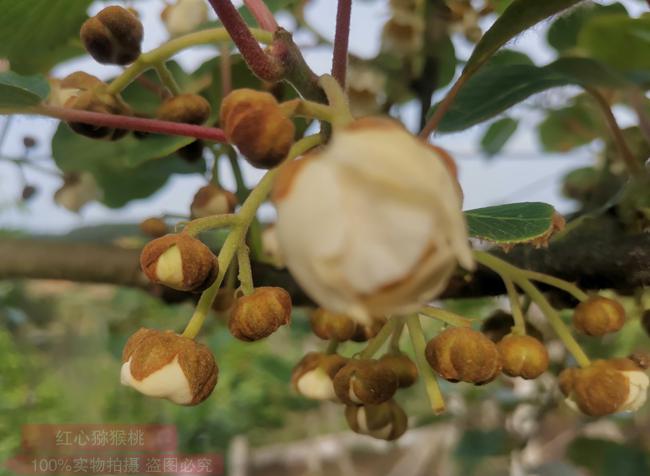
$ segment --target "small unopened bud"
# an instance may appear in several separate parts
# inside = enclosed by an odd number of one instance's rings
[[[37,189],[35,186],[31,185],[25,185],[21,193],[21,197],[23,201],[29,201],[37,193]]]
[[[142,221],[139,225],[141,232],[146,235],[153,238],[158,238],[164,236],[168,231],[167,225],[163,219],[155,217],[151,217]]]
[[[65,208],[70,211],[77,213],[85,205],[90,202],[100,198],[101,192],[94,178],[90,173],[85,172],[78,174],[66,174],[64,178],[64,184],[54,193],[54,200],[56,204]]]
[[[261,287],[255,289],[251,295],[239,297],[236,302],[230,314],[229,329],[232,335],[238,339],[245,341],[255,341],[267,337],[276,331],[280,326],[288,324],[291,318],[292,303],[289,293],[280,287]]]
[[[596,360],[587,368],[567,368],[559,376],[559,386],[566,398],[565,402],[572,408],[590,416],[602,416],[620,412],[636,411],[645,403],[647,396],[647,389],[650,381],[647,375],[636,363],[629,359]]]
[[[525,379],[535,379],[547,370],[549,363],[549,356],[546,348],[540,341],[530,336],[510,334],[505,337],[497,344],[497,348],[501,357],[503,368],[503,372],[507,375],[514,377],[521,377]]]
[[[171,36],[176,36],[185,34],[196,30],[199,26],[208,21],[208,11],[207,6],[204,0],[177,0],[176,3],[166,6],[162,12],[161,17],[167,30]]]
[[[578,331],[591,336],[600,336],[620,330],[623,326],[625,322],[625,311],[622,305],[618,301],[600,296],[592,296],[585,301],[580,303],[575,309],[573,317],[573,325]]]
[[[496,344],[503,339],[506,335],[510,334],[511,330],[514,325],[514,319],[512,314],[505,312],[501,310],[497,310],[482,322],[480,331]],[[528,322],[526,322],[526,333],[532,337],[540,341],[543,341],[543,335],[537,328]]]
[[[200,188],[194,196],[190,208],[192,218],[201,218],[215,215],[228,214],[233,213],[237,204],[237,199],[234,194],[213,184],[209,184]]]
[[[80,36],[86,50],[98,63],[108,64],[126,65],[136,60],[141,55],[141,45],[144,33],[142,24],[139,19],[128,10],[119,6],[110,6],[100,11],[96,16],[86,20],[81,29]]]
[[[428,343],[426,349],[426,358],[433,369],[444,378],[453,382],[461,381],[481,385],[489,382],[498,376],[501,370],[501,361],[496,345],[483,334],[466,327],[447,328]]]
[[[281,163],[288,154],[294,141],[295,127],[292,121],[282,112],[277,101],[271,94],[250,89],[240,89],[232,91],[222,102],[220,113],[220,121],[229,142],[234,144],[252,165],[257,168],[270,169]]]
[[[364,324],[358,323],[354,334],[351,339],[355,342],[365,342],[372,338],[376,336],[386,323],[387,319],[383,317],[375,317],[371,318],[371,322],[368,324]]]
[[[398,379],[396,374],[388,367],[376,360],[364,359],[350,360],[334,377],[334,387],[337,397],[346,405],[377,404],[384,402],[392,398],[398,387]]]
[[[373,437],[379,439],[390,441],[399,438],[406,430],[408,426],[408,420],[406,415],[402,408],[392,400],[377,405],[347,406],[345,412],[346,419],[351,430],[355,432]]]
[[[218,368],[213,355],[207,347],[192,340],[169,331],[164,332],[156,330],[142,328],[128,339],[122,355],[121,384],[131,387],[148,396],[167,399],[179,405],[196,405],[202,402],[212,393],[218,379]]]
[[[199,292],[210,286],[214,281],[218,273],[218,262],[216,257],[208,247],[196,238],[184,233],[178,234],[169,234],[148,243],[141,252],[140,263],[144,272],[151,281],[177,290]]]
[[[198,125],[202,125],[209,119],[211,112],[211,107],[208,101],[200,95],[194,94],[181,94],[165,101],[158,110],[156,115],[158,119],[167,121],[184,123]]]
[[[338,400],[333,385],[333,378],[342,367],[346,364],[347,360],[336,354],[325,354],[313,352],[306,355],[297,365],[293,370],[291,379],[293,387],[298,393],[307,398],[315,400],[330,400],[334,401]]]
[[[341,342],[349,340],[354,335],[357,326],[356,322],[346,315],[338,314],[330,312],[322,308],[319,308],[311,313],[310,320],[312,330],[316,335],[322,339],[328,340],[332,339]]]
[[[394,372],[398,379],[398,384],[399,388],[406,388],[411,386],[418,380],[418,369],[414,362],[407,355],[397,352],[399,353],[392,353],[384,354],[379,360],[380,363]]]

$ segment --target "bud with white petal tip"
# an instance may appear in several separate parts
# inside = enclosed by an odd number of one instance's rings
[[[278,213],[276,227],[283,256],[290,271],[308,295],[320,305],[334,312],[346,314],[363,323],[369,323],[371,316],[414,312],[443,292],[459,263],[470,270],[474,267],[456,181],[441,158],[428,146],[389,118],[360,118],[346,127],[333,132],[331,141],[327,146],[282,169],[273,195]]]
[[[186,34],[196,30],[201,25],[208,21],[208,9],[205,0],[178,0],[173,4],[167,5],[161,13],[161,18],[167,30],[171,36],[177,36]]]
[[[406,415],[402,408],[392,399],[378,405],[347,406],[345,410],[345,415],[349,426],[354,432],[374,437],[375,438],[390,441],[395,440],[404,434],[408,427],[408,420]]]
[[[342,367],[346,364],[347,360],[336,354],[325,354],[314,352],[306,354],[293,370],[291,379],[293,387],[298,393],[307,398],[315,400],[323,400],[338,401],[333,384],[333,378]]]
[[[217,258],[207,246],[197,239],[185,233],[169,234],[148,243],[143,249],[140,256],[140,263],[143,271],[151,281],[177,290],[199,292],[210,286],[217,276],[219,268]]]
[[[167,399],[179,405],[196,405],[202,402],[212,393],[218,379],[218,368],[213,355],[207,347],[192,340],[169,331],[164,332],[156,330],[142,328],[128,339],[122,355],[121,384],[131,387],[148,396]]]
[[[333,381],[336,394],[341,401],[347,405],[376,404],[382,403],[392,398],[397,390],[398,386],[398,379],[396,374],[387,366],[376,360],[366,359],[353,359],[338,371]]]

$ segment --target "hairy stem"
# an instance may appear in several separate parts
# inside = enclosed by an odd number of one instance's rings
[[[433,411],[437,415],[442,414],[445,410],[445,402],[436,378],[425,357],[425,352],[426,342],[419,318],[415,313],[407,317],[406,321],[413,347],[415,360],[420,374],[422,377]]]
[[[254,286],[251,266],[249,250],[248,246],[244,243],[242,243],[237,250],[237,259],[239,270],[238,278],[240,283],[241,290],[246,297],[254,292]]]
[[[188,223],[182,231],[192,236],[195,236],[204,231],[237,225],[239,222],[239,217],[234,214],[224,214],[222,215],[215,215],[193,220]]]
[[[160,61],[154,66],[157,73],[161,81],[170,92],[174,96],[178,96],[181,92],[180,88],[173,75],[166,65],[164,61]]]
[[[343,89],[345,89],[346,83],[346,77],[348,57],[349,40],[352,0],[338,0],[338,5],[336,21],[336,30],[334,42],[334,47],[332,67],[332,75],[338,82]]]
[[[513,316],[514,325],[511,330],[514,335],[526,335],[526,324],[519,300],[519,297],[515,288],[514,284],[510,278],[502,276],[507,292],[510,303],[511,312]]]
[[[259,26],[264,30],[271,32],[275,31],[279,27],[272,13],[263,0],[243,0],[246,7],[256,20]]]
[[[450,311],[443,309],[430,307],[426,307],[419,310],[418,313],[438,320],[446,324],[457,327],[471,327],[471,321],[464,317]]]
[[[333,127],[344,126],[350,123],[353,119],[350,109],[348,98],[337,80],[333,77],[329,75],[324,75],[319,78],[318,83],[323,89],[327,97],[328,102],[333,112],[331,120]]]
[[[570,294],[579,301],[584,301],[588,299],[588,295],[577,286],[572,283],[550,275],[533,271],[523,270],[522,271],[528,279],[546,284],[562,290]]]
[[[392,335],[398,323],[398,320],[394,318],[389,318],[377,335],[371,339],[361,353],[359,354],[361,358],[366,359],[372,358]]]
[[[167,121],[101,113],[46,105],[41,105],[34,108],[26,109],[24,113],[32,113],[56,118],[68,122],[76,122],[114,128],[178,136],[185,136],[215,142],[227,142],[224,132],[221,129]]]

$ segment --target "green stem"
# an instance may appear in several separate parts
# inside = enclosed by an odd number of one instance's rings
[[[476,261],[485,266],[490,268],[500,275],[512,279],[537,305],[548,319],[555,332],[567,349],[573,356],[578,364],[583,368],[590,365],[590,360],[573,336],[570,331],[557,312],[550,304],[544,296],[527,278],[524,271],[488,253],[475,250],[474,255]]]
[[[240,218],[234,214],[225,214],[221,215],[215,215],[196,219],[191,221],[184,227],[183,232],[193,236],[195,236],[204,231],[231,226],[237,226],[240,222]]]
[[[520,304],[519,297],[515,288],[514,284],[510,278],[503,276],[501,276],[506,288],[514,321],[514,325],[511,330],[513,334],[520,335],[526,335],[526,325],[524,316]]]
[[[570,294],[578,300],[582,302],[588,299],[588,295],[578,287],[572,283],[546,274],[527,270],[522,270],[523,273],[528,279],[546,284],[562,290]]]
[[[425,357],[425,350],[426,344],[424,335],[418,315],[414,314],[407,317],[407,324],[414,351],[415,361],[422,379],[434,413],[438,415],[445,411],[445,402],[436,378]]]
[[[246,199],[249,193],[248,187],[246,185],[244,181],[238,157],[235,151],[232,147],[229,147],[227,153],[227,154],[235,180],[237,189],[236,194],[239,201],[243,203]]]
[[[178,96],[181,92],[180,88],[173,75],[170,70],[166,67],[165,61],[161,61],[153,65],[163,85],[170,91],[173,96]]]
[[[471,327],[471,321],[465,317],[444,309],[430,307],[426,307],[419,310],[418,313],[438,320],[446,324],[457,327]]]
[[[336,120],[336,114],[333,108],[327,105],[303,99],[296,99],[282,103],[280,107],[286,116],[301,116],[309,118],[317,119],[321,121],[332,122]]]
[[[339,346],[339,342],[335,339],[331,339],[328,343],[328,344],[325,350],[325,354],[335,354]]]
[[[330,106],[333,111],[333,116],[330,121],[334,127],[345,126],[354,120],[350,108],[348,99],[339,82],[333,77],[329,75],[323,75],[319,78],[318,83],[325,92]]]
[[[237,250],[237,257],[239,270],[238,277],[240,283],[240,287],[244,295],[247,296],[252,294],[254,290],[254,286],[249,251],[248,246],[244,243],[242,243]]]
[[[389,344],[389,348],[391,351],[398,352],[400,348],[400,341],[405,325],[405,320],[403,316],[396,316],[391,319],[397,319],[398,321],[396,325],[390,340]]]
[[[262,238],[262,226],[258,218],[255,217],[250,226],[248,236],[248,241],[250,245],[250,253],[254,260],[259,261],[263,259],[264,255],[263,245]]]
[[[212,44],[226,41],[230,41],[230,37],[225,28],[215,28],[192,33],[173,39],[157,48],[149,52],[142,54],[138,59],[110,84],[108,92],[112,94],[120,93],[123,90],[133,81],[144,72],[152,67],[159,62],[167,60],[178,52],[190,47],[205,44]],[[273,34],[259,29],[249,29],[256,39],[262,43],[269,44],[273,41]]]
[[[394,318],[389,318],[377,335],[368,341],[367,345],[359,355],[363,359],[368,359],[372,358],[392,335],[398,323],[398,320]]]
[[[183,333],[184,337],[195,338],[198,334],[207,316],[229,266],[238,249],[242,244],[250,225],[256,214],[258,208],[266,199],[272,189],[274,180],[282,167],[278,167],[269,171],[260,181],[255,189],[251,192],[238,213],[238,221],[228,235],[221,249],[218,257],[219,271],[216,279],[212,285],[202,293],[194,313]],[[321,143],[321,135],[312,135],[302,139],[293,145],[285,163],[297,157],[313,147]]]

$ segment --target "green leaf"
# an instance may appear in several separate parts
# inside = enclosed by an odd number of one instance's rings
[[[470,210],[465,212],[470,236],[481,239],[501,244],[513,244],[529,242],[547,237],[553,231],[553,218],[555,211],[551,205],[538,202],[523,202]]]
[[[9,59],[12,70],[22,74],[46,73],[59,62],[84,53],[79,37],[80,27],[87,17],[86,11],[93,0],[0,0],[0,57]]]
[[[627,15],[627,11],[624,6],[619,3],[608,5],[602,5],[591,3],[587,3],[559,17],[551,26],[548,31],[547,36],[548,43],[559,52],[562,53],[577,46],[579,32],[587,21],[597,16],[612,14],[620,14]]]
[[[517,35],[541,21],[566,9],[580,2],[582,0],[546,0],[542,1],[520,0],[514,0],[483,36],[475,48],[466,66],[466,71],[474,71],[487,61],[501,47]]]
[[[489,61],[487,67],[510,65],[515,64],[534,65],[533,61],[524,53],[515,50],[507,49],[502,49],[495,54]]]
[[[601,113],[589,97],[584,95],[576,98],[573,104],[565,108],[549,111],[543,122],[538,126],[539,136],[544,150],[551,152],[566,152],[575,148],[589,143],[601,136],[604,132]]]
[[[206,164],[202,161],[191,164],[177,157],[163,155],[166,149],[160,144],[177,139],[188,140],[187,138],[149,136],[139,140],[130,135],[115,142],[93,140],[74,133],[65,124],[61,124],[52,141],[52,154],[57,165],[63,172],[75,172],[86,171],[92,174],[103,192],[102,202],[109,207],[118,208],[126,205],[129,201],[148,197],[162,187],[172,174],[204,173]],[[140,151],[142,156],[134,157]]]
[[[616,476],[620,475],[631,476],[647,476],[650,472],[650,464],[648,454],[642,447],[635,445],[630,441],[625,441],[625,444],[599,439],[577,438],[570,446],[568,450],[568,458],[578,465],[587,468],[592,476]]]
[[[516,131],[518,126],[518,121],[511,118],[504,118],[492,123],[481,140],[481,147],[484,153],[488,156],[493,156],[500,152],[503,147]]]
[[[496,65],[486,68],[471,78],[459,94],[437,129],[442,132],[459,131],[480,123],[497,115],[534,94],[553,88],[568,85],[587,85],[614,88],[628,86],[627,81],[598,62],[587,58],[562,58],[544,67],[522,64],[504,65]],[[435,111],[435,105],[430,112]]]
[[[626,15],[619,15],[594,16],[585,25],[578,36],[578,46],[591,56],[623,71],[650,70],[650,56],[647,52],[650,48],[650,17],[631,18]]]
[[[0,109],[34,106],[46,99],[49,93],[49,84],[45,78],[39,75],[31,76],[22,76],[11,71],[0,73]]]

